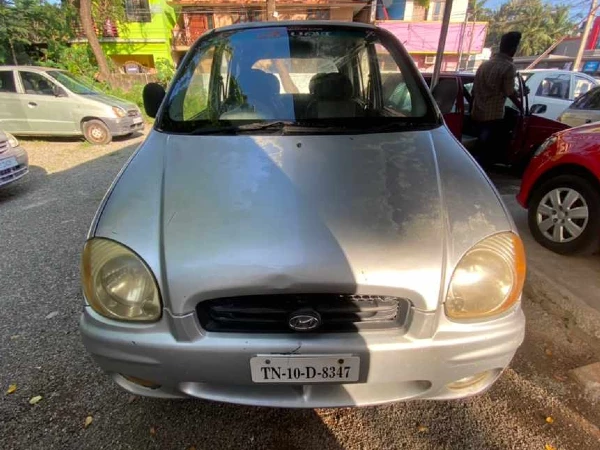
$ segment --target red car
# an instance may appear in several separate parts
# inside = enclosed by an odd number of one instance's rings
[[[566,130],[553,135],[540,146],[525,173],[517,199],[520,204],[528,209],[528,223],[533,236],[540,244],[553,251],[563,254],[588,254],[597,251],[600,246],[600,122]]]

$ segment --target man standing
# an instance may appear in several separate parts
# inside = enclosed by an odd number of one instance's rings
[[[473,103],[471,111],[472,121],[478,132],[478,141],[476,156],[482,164],[488,164],[495,161],[498,156],[498,151],[505,142],[508,136],[508,131],[503,125],[504,111],[506,99],[509,98],[521,112],[523,111],[521,103],[515,92],[515,82],[516,70],[512,60],[517,50],[521,37],[521,32],[510,32],[502,35],[499,51],[479,67],[474,80],[473,91]]]

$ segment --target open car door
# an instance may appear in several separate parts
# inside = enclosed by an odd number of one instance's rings
[[[518,91],[525,113],[523,116],[519,115],[514,121],[513,135],[506,152],[507,159],[507,163],[525,168],[537,148],[549,137],[556,132],[569,128],[569,126],[560,122],[531,114],[529,109],[528,98],[525,84],[521,76],[517,75],[516,84],[517,82],[519,87]],[[514,114],[510,109],[517,110],[515,106],[507,99],[506,114]]]

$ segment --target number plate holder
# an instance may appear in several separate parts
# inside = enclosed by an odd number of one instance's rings
[[[343,355],[258,355],[250,359],[250,365],[252,381],[256,383],[293,383],[298,384],[321,383],[344,383],[357,382],[359,378],[360,360],[359,356]]]

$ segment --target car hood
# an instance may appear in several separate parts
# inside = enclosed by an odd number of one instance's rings
[[[482,238],[513,227],[488,179],[443,126],[437,130],[349,136],[194,136],[166,135],[153,131],[119,177],[90,234],[118,240],[136,251],[155,273],[166,305],[174,315],[191,312],[199,301],[211,298],[254,294],[297,293],[349,293],[391,295],[409,298],[418,309],[435,310],[441,300],[448,274],[465,251]]]
[[[114,106],[120,107],[126,111],[133,110],[131,109],[139,110],[138,106],[131,102],[106,94],[98,93],[99,94],[85,95],[84,97],[91,100],[96,101],[105,105]]]

